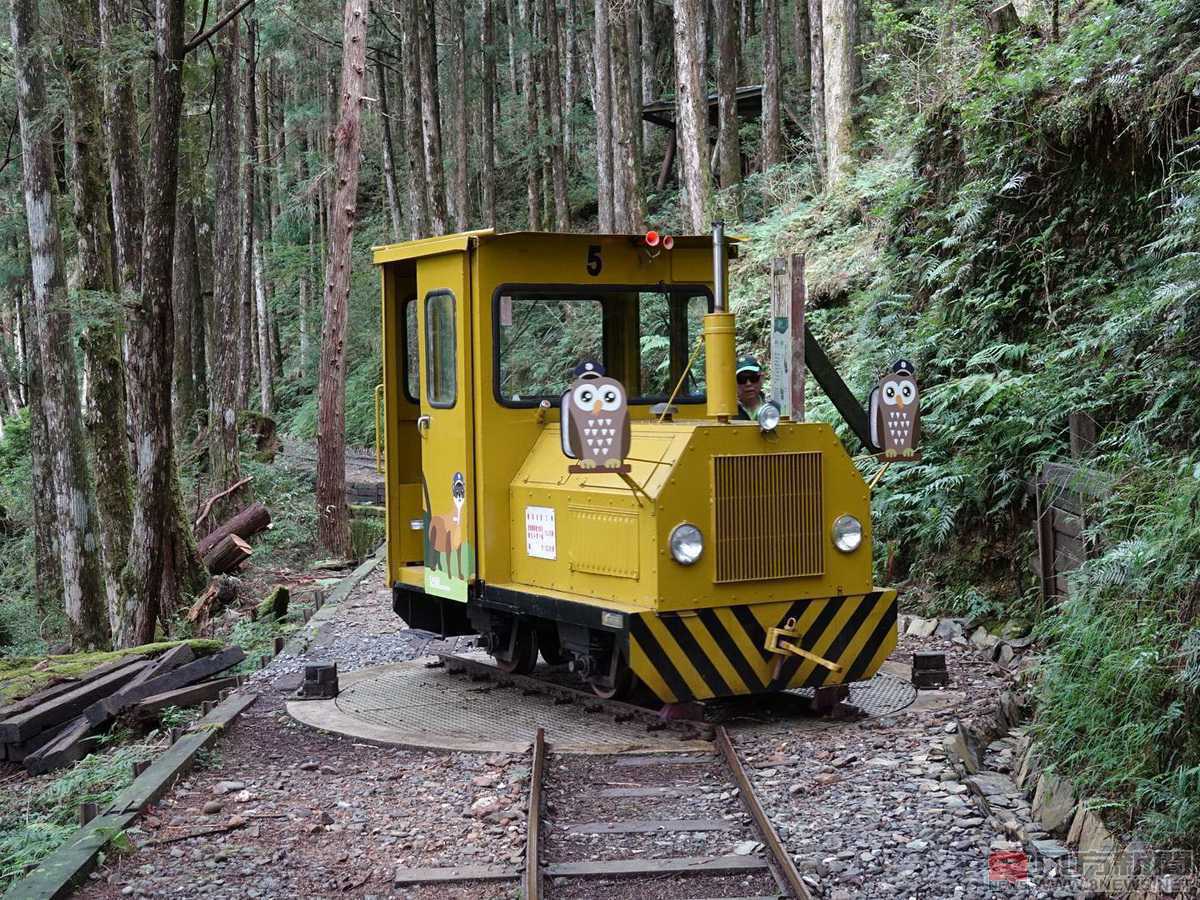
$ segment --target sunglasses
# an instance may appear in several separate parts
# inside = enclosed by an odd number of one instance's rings
[[[743,385],[757,383],[760,379],[760,373],[745,372],[737,375],[736,378],[738,384]]]

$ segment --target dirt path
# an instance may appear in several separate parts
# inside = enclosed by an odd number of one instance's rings
[[[137,850],[109,860],[80,891],[81,898],[154,897],[288,898],[515,897],[516,881],[397,889],[391,880],[397,867],[522,864],[528,755],[444,753],[383,748],[305,729],[286,716],[282,688],[293,687],[304,659],[337,660],[341,671],[421,656],[440,646],[409,632],[391,610],[391,597],[378,568],[344,600],[303,658],[281,657],[254,679],[263,696],[220,742],[210,764],[179,784],[129,835]],[[950,691],[924,693],[915,706],[895,716],[798,728],[734,722],[730,729],[773,821],[819,897],[830,898],[1052,896],[1032,888],[988,883],[989,844],[997,837],[944,760],[941,745],[947,723],[993,703],[1004,673],[973,650],[940,641],[905,639],[893,658],[896,666],[916,648],[946,650],[955,684]],[[555,807],[547,818],[572,821],[569,768],[562,764],[551,771]],[[548,896],[610,896],[619,886],[550,884]],[[601,859],[611,850],[601,836],[581,842],[571,852]],[[722,841],[709,841],[703,852],[732,852]],[[665,881],[659,897],[681,896]],[[475,812],[470,807],[482,798],[494,799]],[[675,854],[668,838],[661,855]]]

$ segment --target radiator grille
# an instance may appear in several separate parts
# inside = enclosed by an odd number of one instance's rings
[[[717,582],[764,580],[819,575],[823,573],[821,453],[815,451],[758,455],[714,456],[715,548]]]

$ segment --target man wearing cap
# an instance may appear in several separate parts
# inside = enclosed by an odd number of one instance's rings
[[[735,419],[755,421],[762,406],[766,401],[762,389],[762,368],[754,357],[744,357],[738,361],[736,369],[737,393],[739,410]]]

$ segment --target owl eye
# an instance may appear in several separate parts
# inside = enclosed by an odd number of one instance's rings
[[[896,382],[888,382],[883,385],[882,394],[885,404],[892,406],[896,405],[897,400],[898,386]]]
[[[910,404],[916,396],[916,387],[914,383],[909,381],[905,381],[900,384],[900,393],[903,400],[906,404]]]
[[[576,389],[574,393],[574,398],[576,405],[590,409],[594,403],[596,394],[594,386],[585,385]]]
[[[617,410],[620,406],[621,397],[619,392],[615,388],[609,387],[602,390],[601,395],[601,405],[603,410],[611,412]]]

